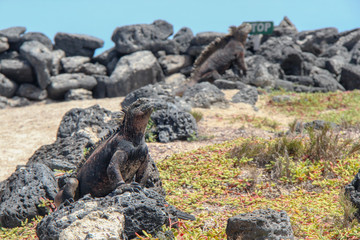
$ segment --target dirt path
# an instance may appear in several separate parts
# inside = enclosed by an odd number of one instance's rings
[[[25,164],[35,151],[43,145],[53,143],[56,138],[57,129],[64,114],[69,110],[73,108],[85,108],[97,104],[111,111],[120,111],[120,102],[124,99],[122,98],[113,98],[109,99],[103,99],[54,103],[48,104],[40,103],[25,107],[4,109],[0,110],[0,181],[8,177],[14,172],[17,165]],[[283,116],[275,115],[262,107],[264,105],[260,100],[258,105],[259,111],[254,111],[252,106],[245,104],[230,104],[229,108],[195,109],[195,110],[203,113],[204,117],[199,123],[199,136],[211,136],[211,139],[200,141],[189,142],[185,141],[178,141],[166,144],[158,143],[150,143],[149,146],[152,157],[158,161],[175,153],[196,149],[203,146],[228,140],[248,134],[260,135],[265,134],[263,130],[251,128],[243,130],[244,122],[231,120],[242,114],[246,114],[250,116],[265,117],[275,120],[284,128],[293,119]],[[225,98],[230,99],[237,92],[234,90],[227,90]]]

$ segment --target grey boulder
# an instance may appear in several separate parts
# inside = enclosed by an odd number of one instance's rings
[[[37,83],[41,89],[45,89],[50,82],[50,74],[52,66],[52,54],[50,50],[45,46],[41,43],[36,41],[31,41],[27,42],[24,42],[20,48],[20,52],[30,63],[34,69],[37,77]]]
[[[87,75],[106,75],[107,70],[105,66],[104,66],[99,63],[90,63],[90,58],[88,57],[78,56],[74,56],[72,57],[66,57],[61,59],[61,61],[64,72],[69,73],[83,73]]]
[[[94,87],[93,92],[93,96],[96,98],[104,98],[109,96],[109,94],[107,92],[108,86],[111,86],[111,82],[110,77],[102,75],[93,75],[93,76],[96,80],[97,81],[97,85]]]
[[[238,91],[232,98],[232,102],[235,103],[247,103],[253,105],[255,105],[258,99],[258,92],[255,87],[247,86]]]
[[[183,27],[174,35],[173,40],[178,43],[179,47],[179,51],[183,54],[186,53],[194,36],[192,31],[190,28],[184,27]]]
[[[61,70],[62,70],[61,59],[65,57],[65,52],[62,50],[56,50],[52,51],[52,60],[51,75],[54,76],[60,74]]]
[[[270,62],[260,55],[255,55],[246,58],[246,62],[248,66],[247,76],[240,79],[244,83],[258,87],[264,87],[273,86],[275,80],[284,78],[285,73],[279,64]]]
[[[220,38],[226,35],[227,34],[216,32],[200,32],[195,35],[191,41],[191,46],[197,45],[195,46],[201,46],[205,45],[205,46],[209,44],[217,38]]]
[[[276,37],[271,37],[261,44],[259,50],[255,54],[260,55],[270,62],[275,63],[281,62],[284,58],[285,56],[283,51],[287,48],[292,48],[298,51],[302,51],[299,45],[295,43],[292,37],[288,36],[284,35],[286,36]]]
[[[63,33],[61,32],[56,34],[54,39],[55,43],[55,49],[59,49],[63,50],[66,54],[66,56],[79,56],[92,57],[96,49],[99,48],[103,47],[104,43],[101,39],[91,36],[83,34],[77,34]]]
[[[151,234],[155,234],[164,225],[178,220],[176,209],[165,201],[164,197],[151,189],[144,189],[140,192],[126,192],[120,195],[112,194],[102,198],[92,198],[87,195],[75,202],[67,205],[61,205],[57,211],[45,217],[37,226],[36,232],[40,240],[71,239],[81,237],[81,239],[132,239],[136,237],[136,233],[140,233],[144,231]]]
[[[15,43],[20,41],[21,37],[21,36],[26,30],[26,28],[24,27],[11,27],[6,29],[0,30],[0,36],[6,37],[7,38],[9,43]]]
[[[288,75],[290,76],[286,76],[286,81],[299,85],[308,86],[314,86],[315,84],[313,78],[309,76],[298,76]]]
[[[319,57],[331,58],[335,56],[339,56],[343,57],[346,61],[349,61],[350,57],[350,53],[348,51],[346,47],[339,45],[332,45],[324,50],[324,51]]]
[[[44,34],[40,32],[28,32],[22,36],[20,42],[21,43],[28,41],[37,41],[41,43],[45,46],[50,50],[51,50],[53,49],[53,45],[51,39],[49,38]]]
[[[358,65],[347,64],[343,66],[340,77],[340,84],[347,90],[349,90],[360,89],[360,66]]]
[[[205,108],[209,108],[213,105],[217,105],[221,107],[226,107],[228,103],[223,92],[214,85],[208,82],[201,82],[185,90],[185,91],[182,98],[187,102],[193,107]]]
[[[160,66],[155,56],[149,51],[139,51],[123,57],[119,60],[114,71],[113,72],[110,77],[110,82],[107,86],[108,97],[124,96],[133,90],[139,88],[148,84],[152,84],[163,80],[164,76]]]
[[[56,76],[51,77],[50,81],[50,85],[49,85],[47,90],[48,90],[49,97],[53,99],[60,99],[64,98],[65,93],[71,89],[83,88],[89,90],[91,90],[96,86],[97,82],[95,78],[81,73],[75,73],[71,74],[67,73],[63,73],[65,74],[60,74]]]
[[[94,57],[93,60],[95,63],[97,62],[105,66],[106,66],[107,72],[110,76],[111,74],[115,68],[118,61],[121,55],[122,54],[118,53],[115,47],[113,47]]]
[[[57,192],[57,184],[53,172],[46,166],[42,164],[32,164],[27,166],[18,166],[17,170],[6,180],[3,183],[4,190],[0,194],[0,222],[1,226],[11,228],[21,226],[22,222],[27,219],[30,220],[39,215],[43,216],[49,212],[45,207],[38,207],[41,203],[41,198],[46,199],[54,199]]]
[[[164,83],[171,86],[174,86],[174,88],[181,85],[185,83],[186,79],[186,76],[184,74],[180,73],[175,73],[171,75],[166,77],[164,80]]]
[[[79,56],[72,56],[70,57],[66,57],[61,59],[61,61],[62,67],[65,73],[74,73],[79,72],[80,67],[82,64],[90,62],[90,58],[89,57]]]
[[[216,39],[216,38],[225,36],[225,34],[224,33],[212,32],[200,32],[195,35],[190,42],[190,45],[187,50],[187,54],[192,55],[190,56],[196,57],[204,50],[206,46]]]
[[[26,84],[21,84],[16,93],[18,96],[27,98],[27,99],[39,101],[44,100],[47,98],[47,91],[39,88],[32,84],[28,84],[24,83]]]
[[[30,64],[27,60],[16,57],[17,58],[12,58],[8,59],[8,58],[0,60],[0,72],[2,73],[10,79],[20,84],[23,83],[34,83],[35,81],[35,77],[33,71],[33,70]]]
[[[357,208],[357,211],[355,215],[358,218],[356,219],[360,219],[360,191],[359,193],[360,187],[360,169],[359,171],[355,176],[353,180],[347,185],[345,187],[345,192],[346,196],[348,196],[353,205]]]
[[[155,53],[161,50],[165,51],[169,54],[176,54],[178,51],[177,47],[177,43],[172,40],[169,40],[168,37],[173,34],[173,26],[169,23],[165,21],[161,20],[157,20],[150,24],[140,24],[117,27],[114,31],[112,35],[112,40],[115,44],[116,50],[121,54],[129,54],[137,51],[146,50],[150,50]]]
[[[197,126],[196,121],[193,116],[189,113],[181,110],[174,105],[172,106],[169,104],[162,104],[166,106],[162,109],[159,109],[152,113],[151,118],[156,129],[152,129],[152,133],[156,135],[158,141],[164,143],[173,141],[178,140],[185,140],[192,137],[197,136]]]
[[[360,40],[353,48],[351,52],[351,56],[350,63],[355,64],[360,65]]]
[[[68,101],[75,100],[85,100],[92,99],[92,92],[88,90],[84,89],[71,89],[66,93],[64,98]]]
[[[21,107],[25,106],[30,105],[30,101],[28,99],[21,97],[15,96],[12,98],[8,98],[1,96],[0,97],[0,109],[2,109],[8,107]]]
[[[340,75],[342,68],[346,63],[346,60],[341,56],[335,56],[331,58],[326,60],[325,64],[325,68],[331,73],[336,75],[336,76]]]
[[[98,63],[85,63],[79,66],[78,72],[83,73],[87,75],[106,75],[107,71],[106,67]]]
[[[285,57],[281,63],[281,67],[284,71],[286,75],[303,75],[304,73],[303,67],[304,63],[303,64],[304,60],[302,53],[299,51],[295,49],[291,48],[287,48],[283,51]]]
[[[12,81],[2,74],[0,72],[0,96],[3,96],[9,98],[13,97],[18,86],[14,81]]]
[[[188,55],[167,55],[159,58],[159,62],[163,70],[166,75],[170,75],[174,73],[178,72],[183,68],[190,66],[192,63],[192,58]]]
[[[9,49],[9,46],[7,38],[5,37],[0,36],[0,53],[1,53]]]
[[[296,42],[300,45],[301,49],[306,52],[310,52],[317,56],[321,54],[325,49],[329,47],[329,45],[333,44],[338,41],[339,37],[338,30],[335,28],[322,28],[324,29],[319,29],[312,31],[305,31],[298,33]]]
[[[294,239],[293,231],[291,225],[289,216],[283,211],[277,211],[270,209],[261,209],[248,213],[242,214],[229,218],[226,229],[227,239],[230,240],[244,239],[251,240],[273,240],[290,239]]]
[[[327,90],[328,91],[334,91],[338,90],[345,91],[345,89],[334,77],[327,75],[329,74],[325,74],[319,73],[321,74],[316,74],[312,75],[312,76],[314,80],[315,87],[323,88]]]
[[[342,33],[340,37],[336,43],[334,44],[339,45],[346,47],[349,51],[359,42],[360,38],[360,29],[354,29],[354,30]]]

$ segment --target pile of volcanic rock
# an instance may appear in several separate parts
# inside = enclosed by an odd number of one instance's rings
[[[132,91],[144,86],[157,83],[179,84],[189,77],[195,59],[208,44],[218,37],[222,37],[226,33],[202,32],[194,35],[190,28],[184,27],[173,35],[173,26],[166,21],[158,20],[150,24],[138,24],[119,27],[114,30],[112,37],[115,46],[94,57],[95,49],[103,47],[103,41],[95,37],[81,34],[57,33],[54,38],[54,42],[42,33],[26,31],[25,27],[16,27],[0,30],[0,107],[26,105],[29,101],[40,101],[46,99],[65,100],[126,96]],[[242,89],[247,86],[266,88],[280,88],[293,91],[306,92],[349,90],[360,88],[360,29],[340,32],[335,28],[328,28],[298,32],[295,26],[285,17],[272,34],[262,36],[259,48],[255,50],[251,35],[247,42],[246,62],[248,66],[248,75],[244,78],[231,69],[222,76],[231,83],[217,85],[219,87]],[[252,88],[246,88],[245,95],[254,94]]]

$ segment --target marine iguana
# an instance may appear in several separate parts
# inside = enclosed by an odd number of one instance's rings
[[[62,190],[56,196],[54,205],[58,206],[64,201],[71,198],[76,200],[89,193],[94,197],[103,197],[115,190],[119,191],[138,190],[142,187],[156,187],[156,190],[164,195],[160,178],[155,164],[149,155],[147,146],[144,139],[144,134],[148,121],[153,110],[153,105],[148,99],[139,99],[127,108],[123,110],[125,114],[122,124],[118,131],[111,136],[97,147],[78,171],[75,178],[69,178]]]
[[[247,23],[244,23],[239,26],[230,26],[228,34],[221,38],[217,38],[205,48],[195,62],[189,82],[175,90],[175,95],[182,95],[187,88],[194,85],[198,82],[203,81],[208,81],[212,82],[217,79],[221,78],[221,75],[234,64],[239,70],[242,70],[242,74],[246,76],[247,67],[244,59],[245,51],[245,45],[247,37],[251,30],[251,25]]]

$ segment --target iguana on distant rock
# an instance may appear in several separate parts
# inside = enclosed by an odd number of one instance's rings
[[[125,114],[122,124],[118,131],[111,136],[97,147],[77,173],[76,178],[69,178],[63,189],[57,195],[55,199],[55,203],[58,207],[64,201],[71,198],[76,200],[89,193],[94,197],[102,197],[107,195],[115,190],[118,191],[139,190],[143,187],[154,187],[154,189],[164,195],[162,185],[156,165],[149,155],[147,146],[144,139],[144,133],[151,114],[153,110],[153,105],[150,100],[140,99],[124,110]]]
[[[229,33],[223,37],[216,39],[205,48],[195,62],[194,65],[190,80],[187,84],[178,88],[175,92],[176,95],[182,95],[186,88],[192,86],[201,81],[213,81],[220,78],[222,74],[234,64],[240,70],[242,70],[243,75],[246,75],[247,67],[244,59],[245,51],[245,45],[247,37],[251,30],[251,25],[247,23],[244,23],[239,26],[231,26],[229,29]]]

